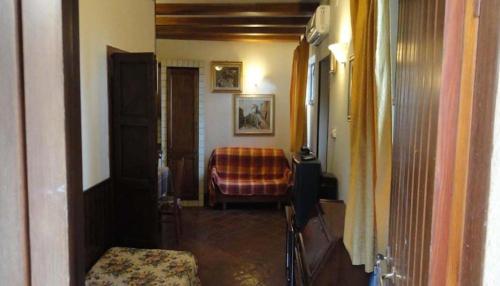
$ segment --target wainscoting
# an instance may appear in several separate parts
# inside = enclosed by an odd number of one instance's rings
[[[86,271],[88,271],[97,260],[114,242],[114,210],[112,186],[111,185],[111,181],[109,178],[104,181],[92,187],[84,192],[84,212],[85,250],[85,263]]]

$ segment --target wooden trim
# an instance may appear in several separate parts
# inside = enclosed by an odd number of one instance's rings
[[[430,267],[428,285],[445,285],[446,281],[449,235],[450,237],[451,209],[451,202],[454,192],[454,176],[456,156],[456,143],[458,131],[458,119],[460,102],[463,50],[465,12],[465,3],[462,1],[446,0],[445,13],[443,48],[443,59],[441,81],[441,90],[439,100],[438,125],[438,132],[436,158],[436,170],[434,180],[431,243]]]
[[[160,34],[189,34],[193,33],[198,34],[261,34],[263,35],[268,34],[278,34],[289,35],[287,34],[298,36],[306,32],[305,27],[240,27],[224,26],[200,27],[185,25],[178,25],[174,26],[156,26],[156,32]]]
[[[298,26],[305,27],[310,18],[309,16],[297,17],[179,17],[157,16],[156,19],[156,27],[167,26],[187,25],[194,26],[215,26],[238,27],[296,27]]]
[[[157,39],[173,39],[196,40],[219,41],[245,41],[249,42],[262,41],[271,41],[273,42],[278,41],[297,42],[301,39],[299,35],[268,34],[257,34],[253,35],[243,34],[217,34],[219,33],[207,34],[195,33],[185,34],[156,32]]]
[[[477,36],[478,18],[474,16],[474,8],[475,0],[466,0],[465,9],[464,38],[464,42],[461,83],[459,114],[458,122],[456,156],[454,179],[454,192],[451,202],[450,235],[449,233],[446,285],[459,285],[459,274],[460,264],[463,257],[462,249],[464,234],[464,222],[466,199],[469,155],[471,139],[471,131],[473,92],[476,54]]]
[[[211,15],[240,16],[287,16],[291,15],[298,16],[312,16],[319,3],[255,3],[233,4],[219,3],[217,4],[157,4],[155,9],[156,15],[174,15],[178,16],[183,15],[188,15],[192,16],[196,15],[205,16]]]
[[[67,187],[69,254],[69,265],[70,285],[81,285],[85,279],[84,256],[84,229],[82,168],[81,120],[80,84],[79,15],[79,0],[71,0],[69,1],[62,1],[63,59],[64,78],[65,116],[66,154]]]
[[[500,0],[482,0],[478,27],[477,56],[476,65],[478,69],[475,75],[471,133],[468,182],[466,198],[464,229],[464,238],[462,248],[463,256],[460,267],[460,285],[481,285],[483,278],[487,212],[488,206],[492,151],[493,147],[493,135],[495,108],[497,97],[497,85],[499,78],[498,66],[500,59],[498,52],[500,46],[499,42],[500,36],[500,15],[499,11],[500,5]]]

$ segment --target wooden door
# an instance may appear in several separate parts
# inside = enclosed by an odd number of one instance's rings
[[[158,196],[157,187],[157,156],[156,141],[157,137],[156,94],[156,61],[153,53],[114,53],[113,57],[113,83],[111,107],[112,111],[112,157],[114,189],[116,216],[116,238],[119,245],[138,247],[156,247],[158,240],[158,219],[157,202]]]
[[[176,172],[174,162],[184,156],[185,162],[184,169],[183,188],[181,194],[181,199],[192,200],[198,200],[198,114],[199,72],[197,68],[167,68],[167,164]]]
[[[329,126],[329,111],[330,83],[330,55],[319,62],[319,85],[318,98],[318,120],[317,149],[317,156],[321,163],[323,171],[327,171],[327,156],[328,148]]]
[[[398,55],[396,79],[393,152],[393,171],[389,242],[392,266],[397,274],[393,282],[396,285],[427,285],[430,262],[430,250],[434,188],[435,182],[439,105],[443,56],[443,41],[445,0],[433,0],[411,1],[405,0],[400,2],[398,42]]]

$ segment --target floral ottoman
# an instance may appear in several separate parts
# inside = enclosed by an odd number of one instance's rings
[[[86,286],[131,285],[155,285],[188,286],[196,286],[200,285],[196,260],[194,256],[188,252],[166,250],[154,249],[142,249],[115,247],[109,249],[98,261],[86,275]]]

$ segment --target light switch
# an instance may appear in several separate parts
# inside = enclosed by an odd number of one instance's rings
[[[334,128],[335,129],[331,129],[331,137],[334,139],[338,138],[337,137],[337,130]]]

